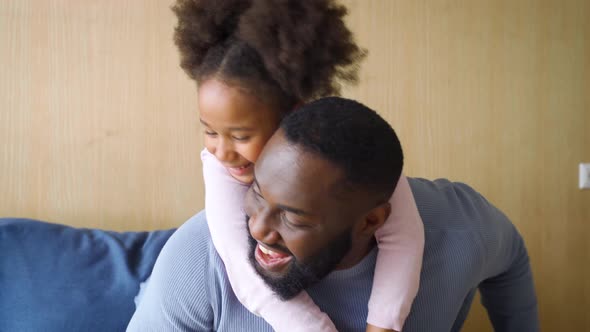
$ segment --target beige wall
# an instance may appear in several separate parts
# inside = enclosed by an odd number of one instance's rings
[[[543,328],[547,331],[590,331],[590,191],[577,190],[577,163],[590,160],[590,2],[583,0],[451,1],[348,0],[350,23],[360,43],[371,51],[363,67],[361,85],[345,93],[380,111],[396,128],[406,149],[407,175],[431,178],[445,177],[470,183],[510,216],[527,241],[536,278]],[[0,178],[0,215],[33,217],[79,226],[126,230],[152,229],[177,226],[204,206],[199,153],[202,146],[196,115],[194,85],[178,67],[178,57],[170,39],[174,22],[166,1],[128,0],[78,1],[60,0],[7,0],[0,2]],[[490,331],[480,306],[476,306],[464,331]]]
[[[41,218],[80,226],[101,227],[119,230],[175,227],[204,206],[199,153],[201,144],[195,114],[195,86],[178,67],[178,57],[171,41],[174,19],[166,1],[81,1],[15,0],[0,2],[0,57],[3,69],[0,81],[0,169],[0,215],[14,215]]]

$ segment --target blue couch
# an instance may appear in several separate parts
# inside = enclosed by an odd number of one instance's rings
[[[122,233],[91,229],[83,229],[26,219],[5,219],[0,219],[0,331],[5,332],[104,331],[124,331],[135,309],[134,298],[138,292],[140,283],[149,276],[158,254],[174,230],[147,232],[128,232]]]

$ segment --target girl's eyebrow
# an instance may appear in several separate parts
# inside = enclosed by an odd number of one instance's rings
[[[251,131],[255,130],[253,128],[245,127],[230,127],[226,129],[230,131]],[[210,128],[211,127],[208,123],[201,119],[200,120],[201,124],[205,125],[205,126]]]

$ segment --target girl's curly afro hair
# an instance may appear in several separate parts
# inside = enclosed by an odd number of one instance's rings
[[[211,77],[238,84],[243,88],[260,96],[271,97],[282,106],[290,107],[299,102],[306,102],[320,97],[339,94],[342,83],[357,84],[359,63],[366,55],[366,51],[356,45],[352,34],[345,25],[343,18],[347,13],[346,8],[331,0],[178,0],[172,8],[178,19],[178,24],[175,29],[174,40],[181,53],[181,66],[192,79],[201,82]]]

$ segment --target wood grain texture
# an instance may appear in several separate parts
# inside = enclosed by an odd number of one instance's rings
[[[359,40],[371,53],[363,69],[362,84],[346,93],[368,104],[381,112],[399,132],[406,154],[406,174],[430,178],[445,177],[469,183],[505,212],[517,226],[527,242],[535,275],[543,329],[549,331],[590,331],[590,269],[587,264],[590,260],[590,192],[577,189],[577,164],[590,158],[590,3],[585,1],[356,1],[345,1],[351,10],[350,20]],[[465,327],[465,331],[492,331],[481,307],[476,304]]]
[[[407,175],[430,178],[445,177],[472,185],[507,214],[517,226],[527,242],[536,279],[543,331],[590,331],[590,191],[577,190],[577,164],[590,161],[590,2],[583,0],[473,0],[399,0],[345,0],[351,14],[348,19],[359,43],[371,52],[363,66],[361,85],[345,90],[345,95],[359,100],[379,111],[396,129],[405,148]],[[80,1],[54,0],[8,0],[0,2],[0,60],[3,65],[0,87],[0,215],[33,217],[78,226],[130,230],[175,227],[204,206],[199,153],[202,146],[196,115],[195,86],[178,67],[178,56],[171,39],[174,20],[167,1],[127,0]],[[492,331],[480,306],[475,305],[464,331]]]
[[[178,55],[171,42],[174,18],[167,3],[160,1],[44,1],[4,1],[0,3],[1,58],[6,70],[0,80],[0,183],[3,189],[0,198],[0,214],[33,217],[81,226],[134,230],[177,226],[204,206],[199,154],[201,141],[196,120],[195,84],[187,79],[179,67]]]

